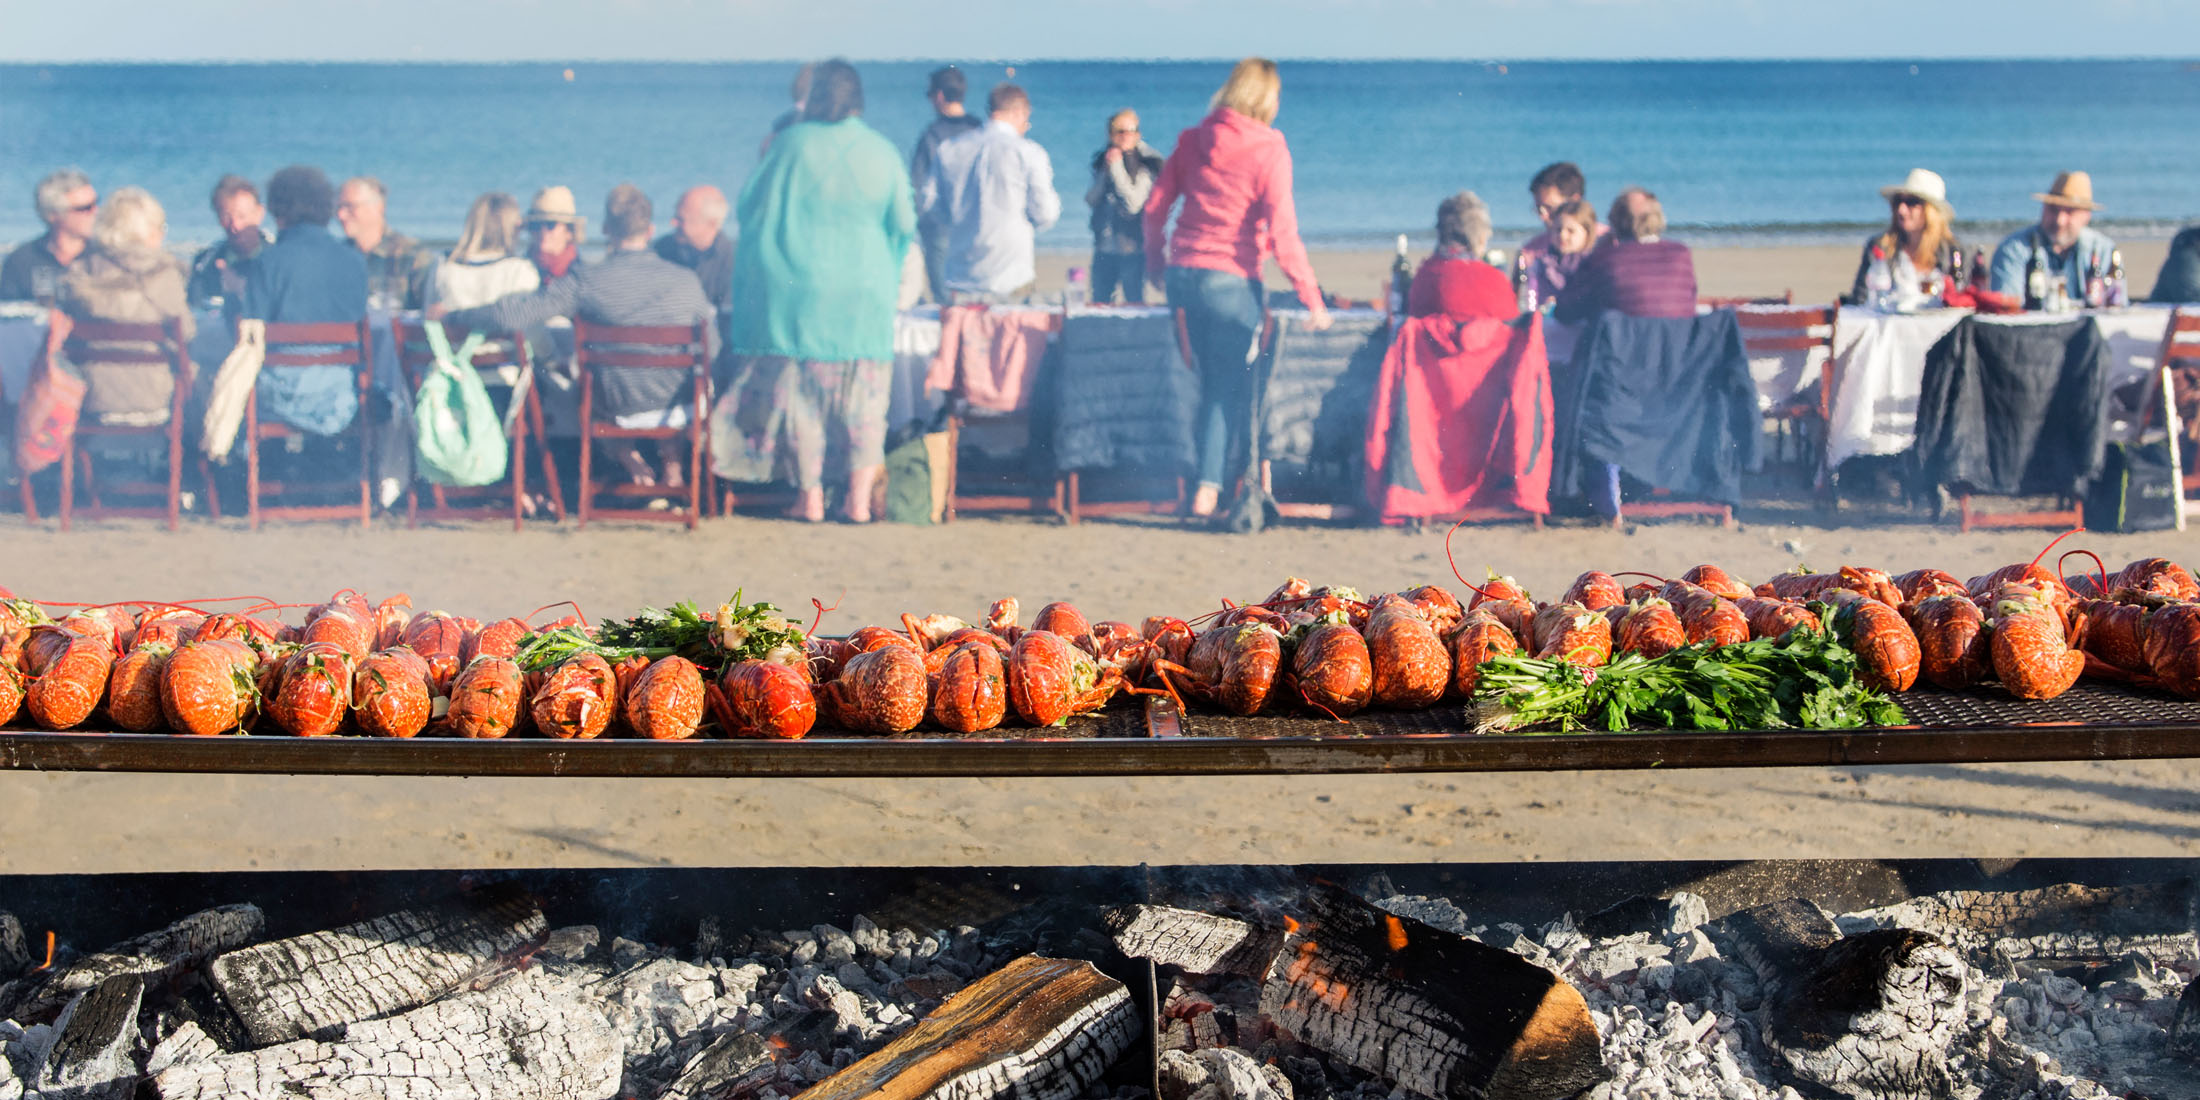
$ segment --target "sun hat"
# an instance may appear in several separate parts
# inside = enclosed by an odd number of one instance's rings
[[[586,220],[578,213],[574,195],[568,187],[560,185],[544,188],[535,195],[525,216],[528,222],[550,222],[580,225]]]
[[[1909,195],[1926,200],[1945,211],[1951,209],[1947,200],[1945,182],[1941,176],[1929,170],[1917,168],[1911,170],[1901,183],[1880,188],[1882,198],[1892,199],[1901,195]]]
[[[2088,210],[2098,210],[2102,208],[2093,201],[2093,191],[2089,174],[2084,171],[2067,171],[2057,175],[2048,193],[2034,193],[2032,198],[2046,204]]]

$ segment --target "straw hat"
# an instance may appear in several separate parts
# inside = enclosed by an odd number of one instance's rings
[[[1931,203],[1947,213],[1951,208],[1947,200],[1945,182],[1941,176],[1929,170],[1917,168],[1911,170],[1901,183],[1880,188],[1883,198],[1891,199],[1903,195],[1914,196]]]
[[[560,185],[544,188],[535,195],[526,214],[526,221],[563,223],[578,226],[583,225],[586,219],[579,215],[573,194],[569,188]]]
[[[2034,193],[2032,198],[2046,204],[2088,210],[2098,210],[2102,208],[2093,201],[2093,191],[2089,174],[2084,171],[2068,171],[2057,175],[2048,193]]]

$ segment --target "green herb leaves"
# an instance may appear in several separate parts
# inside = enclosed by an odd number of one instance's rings
[[[1698,642],[1653,659],[1625,653],[1603,667],[1584,669],[1562,662],[1506,655],[1481,664],[1477,698],[1496,712],[1481,728],[1526,733],[1571,732],[1589,729],[1759,730],[1789,728],[1835,729],[1901,724],[1905,719],[1896,703],[1857,682],[1857,657],[1826,628],[1816,631],[1794,629],[1785,636],[1720,647]],[[1821,627],[1829,627],[1830,612],[1821,611]]]

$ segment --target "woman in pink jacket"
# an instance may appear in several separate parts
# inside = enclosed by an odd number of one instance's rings
[[[1196,126],[1182,131],[1145,205],[1144,228],[1149,280],[1165,287],[1170,306],[1183,310],[1191,351],[1202,380],[1197,428],[1197,489],[1191,507],[1196,516],[1214,514],[1230,455],[1248,446],[1253,400],[1250,355],[1263,323],[1262,261],[1271,253],[1311,314],[1306,326],[1319,331],[1331,323],[1296,225],[1290,156],[1283,135],[1271,126],[1279,107],[1280,82],[1274,62],[1252,57],[1238,63],[1212,101],[1212,112]]]

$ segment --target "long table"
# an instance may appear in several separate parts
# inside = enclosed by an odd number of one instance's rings
[[[1834,341],[1834,383],[1827,434],[1826,468],[1832,470],[1851,457],[1898,455],[1914,445],[1917,410],[1926,357],[1933,345],[1972,311],[1959,309],[1932,310],[1906,314],[1892,314],[1851,306],[1840,311]],[[2109,385],[2112,389],[2145,378],[2156,367],[2156,356],[2173,307],[2145,305],[2088,312],[2107,340],[2112,360]],[[2066,315],[2022,315],[1992,319],[1997,323],[2025,324],[2068,319]]]

